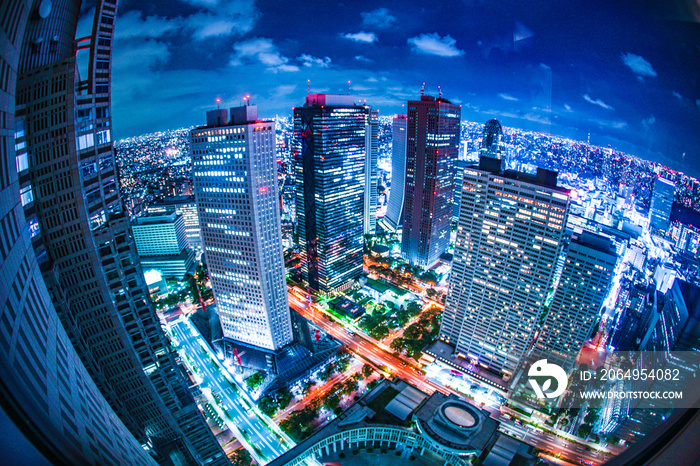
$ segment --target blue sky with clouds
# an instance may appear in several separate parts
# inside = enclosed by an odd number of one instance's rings
[[[309,78],[312,92],[345,93],[351,80],[352,93],[388,116],[401,111],[401,104],[418,97],[424,81],[427,93],[436,94],[440,85],[444,97],[462,105],[463,118],[477,122],[497,117],[504,125],[547,132],[583,140],[590,131],[592,143],[611,146],[700,176],[700,7],[692,0],[645,2],[582,0],[552,1],[362,1],[332,2],[328,1],[176,0],[163,1],[123,0],[117,21],[113,74],[114,131],[117,138],[201,123],[218,96],[226,107],[239,104],[242,96],[249,94],[263,116],[290,114],[293,106],[303,104]]]

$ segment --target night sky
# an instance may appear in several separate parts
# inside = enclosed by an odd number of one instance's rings
[[[551,1],[365,1],[329,2],[193,0],[147,1],[120,1],[113,69],[113,104],[114,138],[205,123],[205,111],[214,107],[216,97],[222,98],[222,108],[240,104],[242,97],[248,93],[262,116],[287,115],[293,106],[303,105],[309,78],[312,93],[347,93],[349,79],[353,95],[380,110],[381,115],[400,113],[402,103],[419,97],[422,82],[426,82],[426,93],[436,95],[441,85],[443,96],[462,106],[462,119],[480,122],[496,117],[505,125],[585,140],[590,132],[591,143],[615,148],[700,177],[700,6],[693,0],[646,2],[565,0]]]

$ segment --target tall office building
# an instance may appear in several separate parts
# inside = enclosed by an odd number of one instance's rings
[[[198,409],[162,330],[149,296],[131,233],[131,224],[119,198],[111,138],[110,91],[111,47],[116,5],[113,1],[98,1],[91,36],[73,41],[80,9],[79,3],[66,1],[42,2],[33,12],[25,34],[18,74],[16,99],[17,165],[20,182],[20,199],[34,235],[32,241],[44,279],[61,322],[74,348],[91,377],[118,416],[139,442],[153,451],[161,463],[224,464],[227,460]],[[79,75],[76,52],[87,54],[87,75]]]
[[[457,160],[456,162],[454,178],[455,178],[455,185],[452,218],[453,222],[457,222],[459,218],[459,212],[461,200],[461,189],[463,181],[464,169],[469,167],[473,168],[477,168],[479,165],[472,161]]]
[[[485,156],[497,159],[505,159],[506,154],[505,145],[503,138],[503,131],[500,122],[495,118],[486,122],[483,131],[480,150],[479,152],[480,156]]]
[[[378,111],[371,111],[367,122],[365,147],[366,151],[365,162],[364,215],[364,235],[374,235],[376,231],[377,216],[378,182],[378,171],[377,167],[378,149],[378,121],[379,115]]]
[[[453,205],[454,185],[454,169],[458,156],[460,140],[460,122],[461,108],[445,99],[422,95],[420,101],[408,101],[407,141],[402,246],[402,256],[412,265],[428,267],[435,263],[449,246]]]
[[[406,115],[396,115],[392,121],[392,162],[391,185],[386,215],[386,221],[392,229],[397,230],[401,228],[404,202],[406,161],[407,138],[407,127],[408,119]]]
[[[311,288],[325,292],[347,289],[360,277],[363,265],[363,220],[365,181],[366,134],[371,116],[371,107],[355,104],[352,95],[311,94],[306,97],[305,106],[294,108],[294,116],[297,228],[299,244],[302,254],[302,275]]]
[[[197,257],[201,254],[202,250],[199,222],[194,195],[175,196],[159,200],[148,206],[147,211],[151,213],[169,214],[175,212],[183,216],[185,223],[185,230],[189,246],[197,252]]]
[[[186,273],[193,271],[195,253],[189,246],[185,226],[185,218],[181,215],[175,212],[163,215],[150,213],[134,219],[132,227],[136,248],[141,260],[142,268],[146,271],[155,269],[159,271],[162,276],[182,279]]]
[[[617,259],[616,251],[611,241],[607,238],[585,232],[574,235],[567,249],[565,263],[554,296],[531,358],[534,361],[545,357],[549,362],[558,364],[568,373],[572,370],[577,357],[585,342],[590,336],[611,283]]]
[[[292,342],[293,337],[287,293],[281,236],[281,226],[275,149],[275,122],[257,120],[257,106],[250,105],[230,109],[230,120],[227,110],[214,110],[207,113],[207,125],[191,131],[194,191],[199,215],[204,250],[224,337],[239,342],[274,352]]]
[[[675,194],[675,183],[662,177],[657,177],[654,182],[650,211],[650,224],[652,228],[662,230],[667,230],[669,226],[670,215]]]
[[[439,338],[454,347],[454,352],[509,379],[515,372],[533,341],[539,320],[544,308],[546,295],[553,282],[555,267],[560,254],[569,204],[568,191],[556,186],[557,172],[539,169],[536,176],[518,172],[501,170],[501,160],[481,157],[479,169],[465,168],[456,244],[448,293]]]
[[[66,32],[65,36],[46,35],[49,43],[56,36],[66,48],[72,47],[78,11],[73,5],[57,1],[50,9],[39,7],[40,2],[29,0],[8,0],[0,3],[0,62],[3,78],[0,82],[0,113],[3,123],[0,127],[0,252],[0,323],[0,421],[3,427],[3,442],[0,453],[4,461],[28,464],[118,464],[151,465],[156,464],[114,412],[87,371],[62,325],[41,274],[40,266],[31,243],[31,235],[36,233],[36,225],[27,223],[20,199],[18,171],[25,169],[29,158],[24,150],[18,157],[14,149],[26,144],[21,126],[15,132],[15,86],[19,62],[27,59],[21,57],[26,29],[30,21],[34,23],[29,41],[36,39],[49,22],[59,23]],[[97,2],[97,15],[101,12],[103,2]]]

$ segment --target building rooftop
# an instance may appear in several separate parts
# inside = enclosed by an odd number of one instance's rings
[[[502,177],[508,179],[525,182],[536,185],[548,188],[568,195],[571,190],[557,186],[557,182],[558,172],[538,167],[536,174],[532,174],[513,170],[503,170],[502,160],[486,156],[481,156],[479,162],[478,170],[485,171]]]
[[[132,222],[134,226],[139,226],[157,224],[174,223],[181,215],[174,212],[169,214],[153,213],[146,213],[143,215],[135,218]]]
[[[158,200],[152,203],[150,206],[159,206],[176,205],[188,203],[194,203],[195,199],[194,195],[183,195],[181,196],[174,196]]]
[[[313,435],[271,462],[268,466],[282,466],[298,457],[322,440],[326,438],[345,431],[366,427],[381,426],[389,426],[407,431],[419,433],[414,424],[418,421],[422,429],[421,436],[429,435],[431,440],[451,449],[481,452],[494,444],[497,433],[498,421],[490,418],[486,412],[453,395],[447,396],[437,391],[429,396],[402,380],[397,379],[393,381],[383,380],[379,385],[343,412],[339,416]]]

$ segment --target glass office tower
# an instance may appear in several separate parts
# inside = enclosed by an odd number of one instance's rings
[[[650,212],[650,226],[655,229],[667,230],[669,226],[671,210],[675,194],[675,183],[663,177],[657,177],[654,181]]]
[[[449,100],[423,95],[419,101],[408,101],[407,141],[402,244],[402,256],[412,265],[427,267],[432,266],[448,248],[450,238],[454,185],[454,168],[458,157],[460,138],[460,106],[451,104]]]
[[[392,121],[392,161],[391,184],[386,215],[386,220],[390,227],[396,230],[400,228],[402,223],[405,183],[406,155],[407,131],[407,126],[408,120],[406,115],[396,115]]]
[[[294,117],[297,227],[298,239],[302,255],[302,273],[310,288],[324,292],[348,289],[360,276],[363,265],[363,223],[365,179],[366,133],[371,116],[371,107],[355,105],[352,95],[338,95],[312,94],[307,96],[305,106],[294,108]]]

